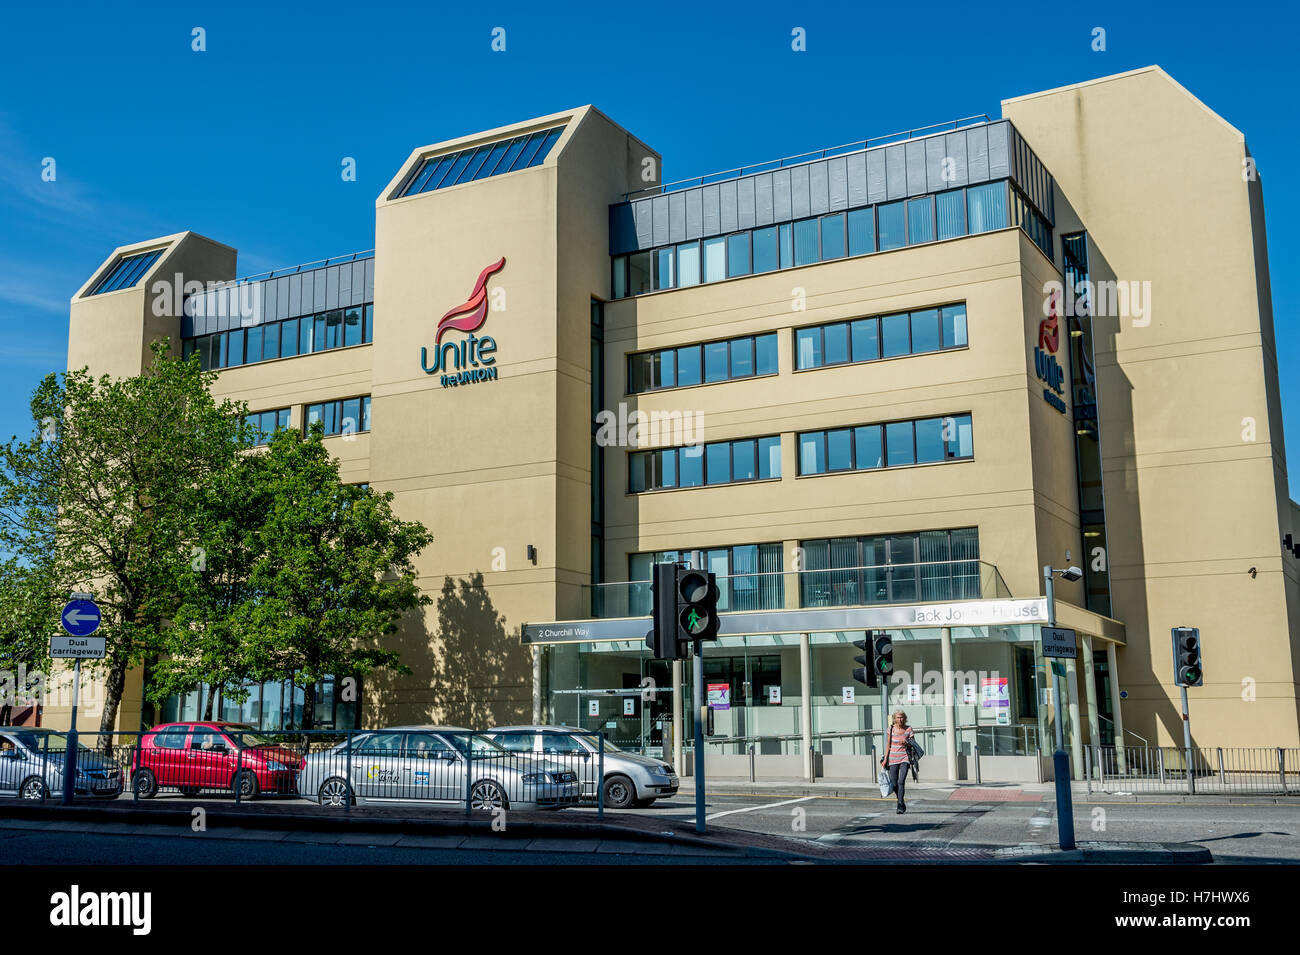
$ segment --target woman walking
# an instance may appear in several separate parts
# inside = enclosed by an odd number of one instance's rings
[[[908,725],[906,712],[898,710],[892,714],[885,755],[880,762],[887,771],[897,799],[897,814],[906,813],[904,791],[910,762],[907,748],[914,736],[913,731]]]

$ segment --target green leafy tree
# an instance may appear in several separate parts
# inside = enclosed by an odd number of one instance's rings
[[[98,635],[106,638],[107,658],[90,666],[104,679],[105,701],[100,723],[101,734],[113,730],[128,670],[158,653],[180,598],[178,580],[192,559],[201,488],[215,475],[232,466],[241,446],[242,406],[229,402],[216,403],[208,390],[216,374],[201,372],[197,362],[168,357],[166,339],[152,344],[153,362],[143,375],[123,379],[93,378],[84,370],[48,375],[35,390],[30,406],[35,428],[28,437],[14,436],[0,448],[0,549],[17,567],[36,568],[50,606],[55,606],[73,590],[94,593],[104,615]]]
[[[401,617],[431,602],[419,589],[412,561],[433,538],[423,524],[397,519],[391,507],[393,495],[341,482],[338,463],[323,445],[319,424],[306,437],[295,430],[280,430],[255,466],[265,510],[257,526],[252,547],[256,554],[246,576],[247,599],[240,601],[230,616],[247,672],[261,679],[292,679],[305,690],[303,728],[310,729],[314,718],[316,684],[324,677],[359,677],[379,667],[409,674],[396,652],[383,646],[380,638],[397,630]]]

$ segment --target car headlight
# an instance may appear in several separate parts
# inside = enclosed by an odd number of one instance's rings
[[[549,783],[550,779],[546,773],[527,773],[522,776],[522,782],[530,784],[542,784]]]
[[[281,772],[286,771],[287,767],[281,762],[274,760],[268,760],[267,765],[269,770],[273,772]]]

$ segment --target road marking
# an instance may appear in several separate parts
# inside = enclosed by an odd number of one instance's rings
[[[706,821],[708,821],[734,814],[742,813],[771,808],[807,801],[820,798],[816,796],[807,796],[774,803],[760,805],[725,811],[706,816]]]
[[[845,831],[850,829],[855,830],[865,826],[871,820],[882,815],[881,811],[853,818],[840,826],[838,830],[823,835],[814,840],[816,843],[831,844],[837,843],[850,834],[857,835],[861,833]]]

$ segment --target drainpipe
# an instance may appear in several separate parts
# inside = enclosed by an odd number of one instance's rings
[[[812,696],[810,634],[800,633],[800,644],[801,724],[801,749],[803,760],[804,778],[809,781],[813,780],[814,768],[812,750]]]
[[[1083,635],[1081,639],[1084,663],[1083,672],[1089,731],[1089,746],[1094,748],[1100,745],[1100,735],[1095,676],[1095,663],[1093,639],[1090,635]]]
[[[1117,766],[1118,771],[1122,774],[1127,773],[1124,740],[1124,731],[1122,715],[1122,703],[1120,692],[1116,654],[1116,644],[1108,642],[1106,647],[1108,667],[1108,674],[1113,704],[1113,719],[1115,731],[1115,742]]]

